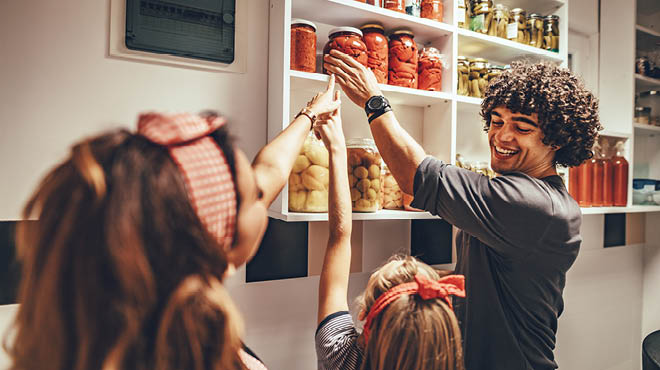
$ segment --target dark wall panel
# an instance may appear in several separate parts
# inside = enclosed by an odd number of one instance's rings
[[[16,259],[14,234],[16,222],[4,221],[0,223],[0,305],[17,303],[17,296],[18,286],[20,279],[20,267]]]
[[[412,220],[411,227],[411,255],[416,257],[429,265],[444,264],[451,263],[452,255],[452,225],[443,220]]]

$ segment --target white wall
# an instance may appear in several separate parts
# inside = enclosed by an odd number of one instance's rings
[[[44,0],[5,0],[0,3],[0,42],[2,53],[0,60],[0,168],[3,172],[0,191],[0,219],[16,219],[21,205],[44,171],[65,155],[67,147],[80,137],[120,125],[133,126],[137,111],[148,109],[193,110],[212,108],[227,113],[233,123],[233,132],[239,136],[241,146],[251,158],[266,141],[267,67],[264,59],[267,54],[268,4],[263,0],[249,0],[249,45],[248,73],[241,75],[197,71],[107,58],[108,1],[67,0],[59,2]],[[569,271],[565,293],[566,309],[559,321],[557,356],[561,368],[570,370],[639,368],[639,345],[642,317],[642,289],[645,293],[644,331],[660,325],[651,305],[658,297],[651,285],[641,283],[644,276],[655,282],[660,281],[660,268],[647,257],[654,255],[657,262],[658,234],[653,235],[655,249],[638,246],[602,249],[603,216],[586,216],[583,227],[584,245],[574,267]],[[245,284],[244,270],[240,270],[227,284],[244,315],[247,327],[245,341],[274,369],[311,369],[316,367],[313,339],[316,317],[317,277]],[[397,231],[370,233],[364,248],[366,256],[375,254],[374,250],[385,248],[395,250],[401,246],[401,240],[395,241],[404,227]],[[368,273],[351,276],[350,295],[352,300],[364,287]],[[14,307],[3,307],[0,311],[0,332],[13,313]],[[0,369],[7,365],[7,359],[0,357]],[[365,258],[365,264],[373,266],[375,261]],[[384,229],[374,223],[368,229]]]

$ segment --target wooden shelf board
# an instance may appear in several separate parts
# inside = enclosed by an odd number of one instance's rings
[[[647,135],[660,135],[660,126],[652,126],[647,124],[643,124],[635,123],[633,125],[636,133]]]

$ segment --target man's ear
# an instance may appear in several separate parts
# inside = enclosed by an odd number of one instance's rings
[[[557,145],[551,145],[551,149],[552,151],[556,151],[560,149],[561,149],[561,147]]]

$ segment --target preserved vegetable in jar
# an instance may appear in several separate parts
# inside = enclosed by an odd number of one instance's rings
[[[489,65],[488,68],[488,81],[489,83],[504,72],[504,67],[499,66],[495,65]]]
[[[418,71],[419,79],[418,88],[422,90],[435,91],[441,91],[442,87],[442,73],[444,61],[444,57],[436,48],[430,47],[428,48],[424,48],[420,55],[418,65]]]
[[[412,16],[420,17],[421,9],[421,0],[405,0],[405,13]]]
[[[465,1],[467,0],[457,0],[458,4],[457,11],[456,20],[459,28],[467,29],[469,28],[468,17]]]
[[[470,29],[477,32],[485,34],[489,33],[488,32],[488,28],[491,23],[493,19],[494,14],[493,9],[493,2],[490,0],[479,0],[472,2],[471,18],[470,23]]]
[[[379,24],[366,24],[361,27],[363,34],[363,39],[367,48],[367,53],[368,57],[367,64],[368,68],[372,70],[378,82],[381,83],[386,84],[388,80],[388,41],[384,34],[384,28]]]
[[[526,11],[520,8],[516,8],[511,10],[507,32],[507,39],[518,42],[524,44],[529,44],[529,38],[530,38],[527,20],[526,15]]]
[[[604,141],[603,150],[600,154],[600,158],[603,163],[603,206],[605,207],[614,206],[613,179],[613,164],[612,159],[607,157],[607,141]]]
[[[312,73],[316,71],[316,27],[314,23],[301,19],[293,19],[291,22],[291,34],[290,61],[291,69],[299,71],[308,72]]]
[[[483,98],[485,95],[485,91],[488,84],[488,73],[487,60],[481,58],[477,58],[470,61],[469,84],[469,88],[470,96],[479,98]]]
[[[361,139],[350,139],[346,140],[349,181],[353,211],[360,212],[374,212],[381,208],[380,199],[382,179],[381,167],[382,159],[372,139],[363,138]]]
[[[365,66],[367,66],[368,59],[367,52],[367,48],[362,38],[362,33],[359,29],[352,27],[339,27],[332,29],[329,33],[329,39],[324,47],[323,52],[324,56],[329,54],[330,50],[337,50],[347,54],[360,63]],[[327,71],[323,67],[323,72],[327,74]]]
[[[397,30],[390,36],[389,47],[388,69],[389,73],[388,78],[388,84],[398,86],[413,88],[417,88],[418,84],[418,75],[417,71],[418,65],[418,49],[416,44],[413,40],[414,36],[412,32],[408,30]]]
[[[423,18],[431,19],[442,23],[444,10],[442,0],[421,0],[421,9],[420,16]]]
[[[458,86],[457,90],[457,94],[466,96],[470,96],[469,85],[470,84],[469,77],[469,64],[467,58],[463,56],[458,56],[457,59]]]
[[[382,1],[380,0],[366,0],[367,4],[373,5],[378,7],[382,7]]]
[[[386,209],[403,209],[403,194],[398,184],[386,165],[383,165],[382,197],[382,207]]]
[[[569,193],[573,198],[579,205],[579,194],[580,196],[579,187],[579,173],[580,169],[579,165],[574,167],[570,167],[569,172],[569,188],[568,186]]]
[[[544,30],[543,23],[544,25],[543,17],[538,14],[529,14],[528,27],[530,35],[529,45],[538,48],[543,48],[544,38]]]
[[[507,38],[507,28],[509,21],[509,9],[505,5],[501,4],[496,4],[494,10],[492,20],[488,26],[488,35],[501,37],[502,38]]]
[[[405,13],[405,4],[404,0],[383,0],[383,6],[384,8],[403,13]]]
[[[578,204],[582,207],[591,207],[592,203],[593,172],[591,164],[589,160],[587,160],[580,165],[579,170],[579,175],[578,179],[579,183],[578,187],[579,189],[579,199]]]
[[[544,43],[543,47],[547,50],[555,52],[559,52],[559,17],[555,15],[550,15],[544,18]]]
[[[627,206],[628,175],[629,166],[628,162],[624,157],[624,141],[619,141],[615,147],[616,154],[612,157],[613,177],[614,206]]]
[[[329,164],[329,155],[327,150],[322,142],[316,138],[312,132],[307,138],[300,153],[296,159],[291,173],[289,177],[289,189],[288,193],[289,197],[288,205],[289,211],[298,212],[328,212],[328,206]]]

